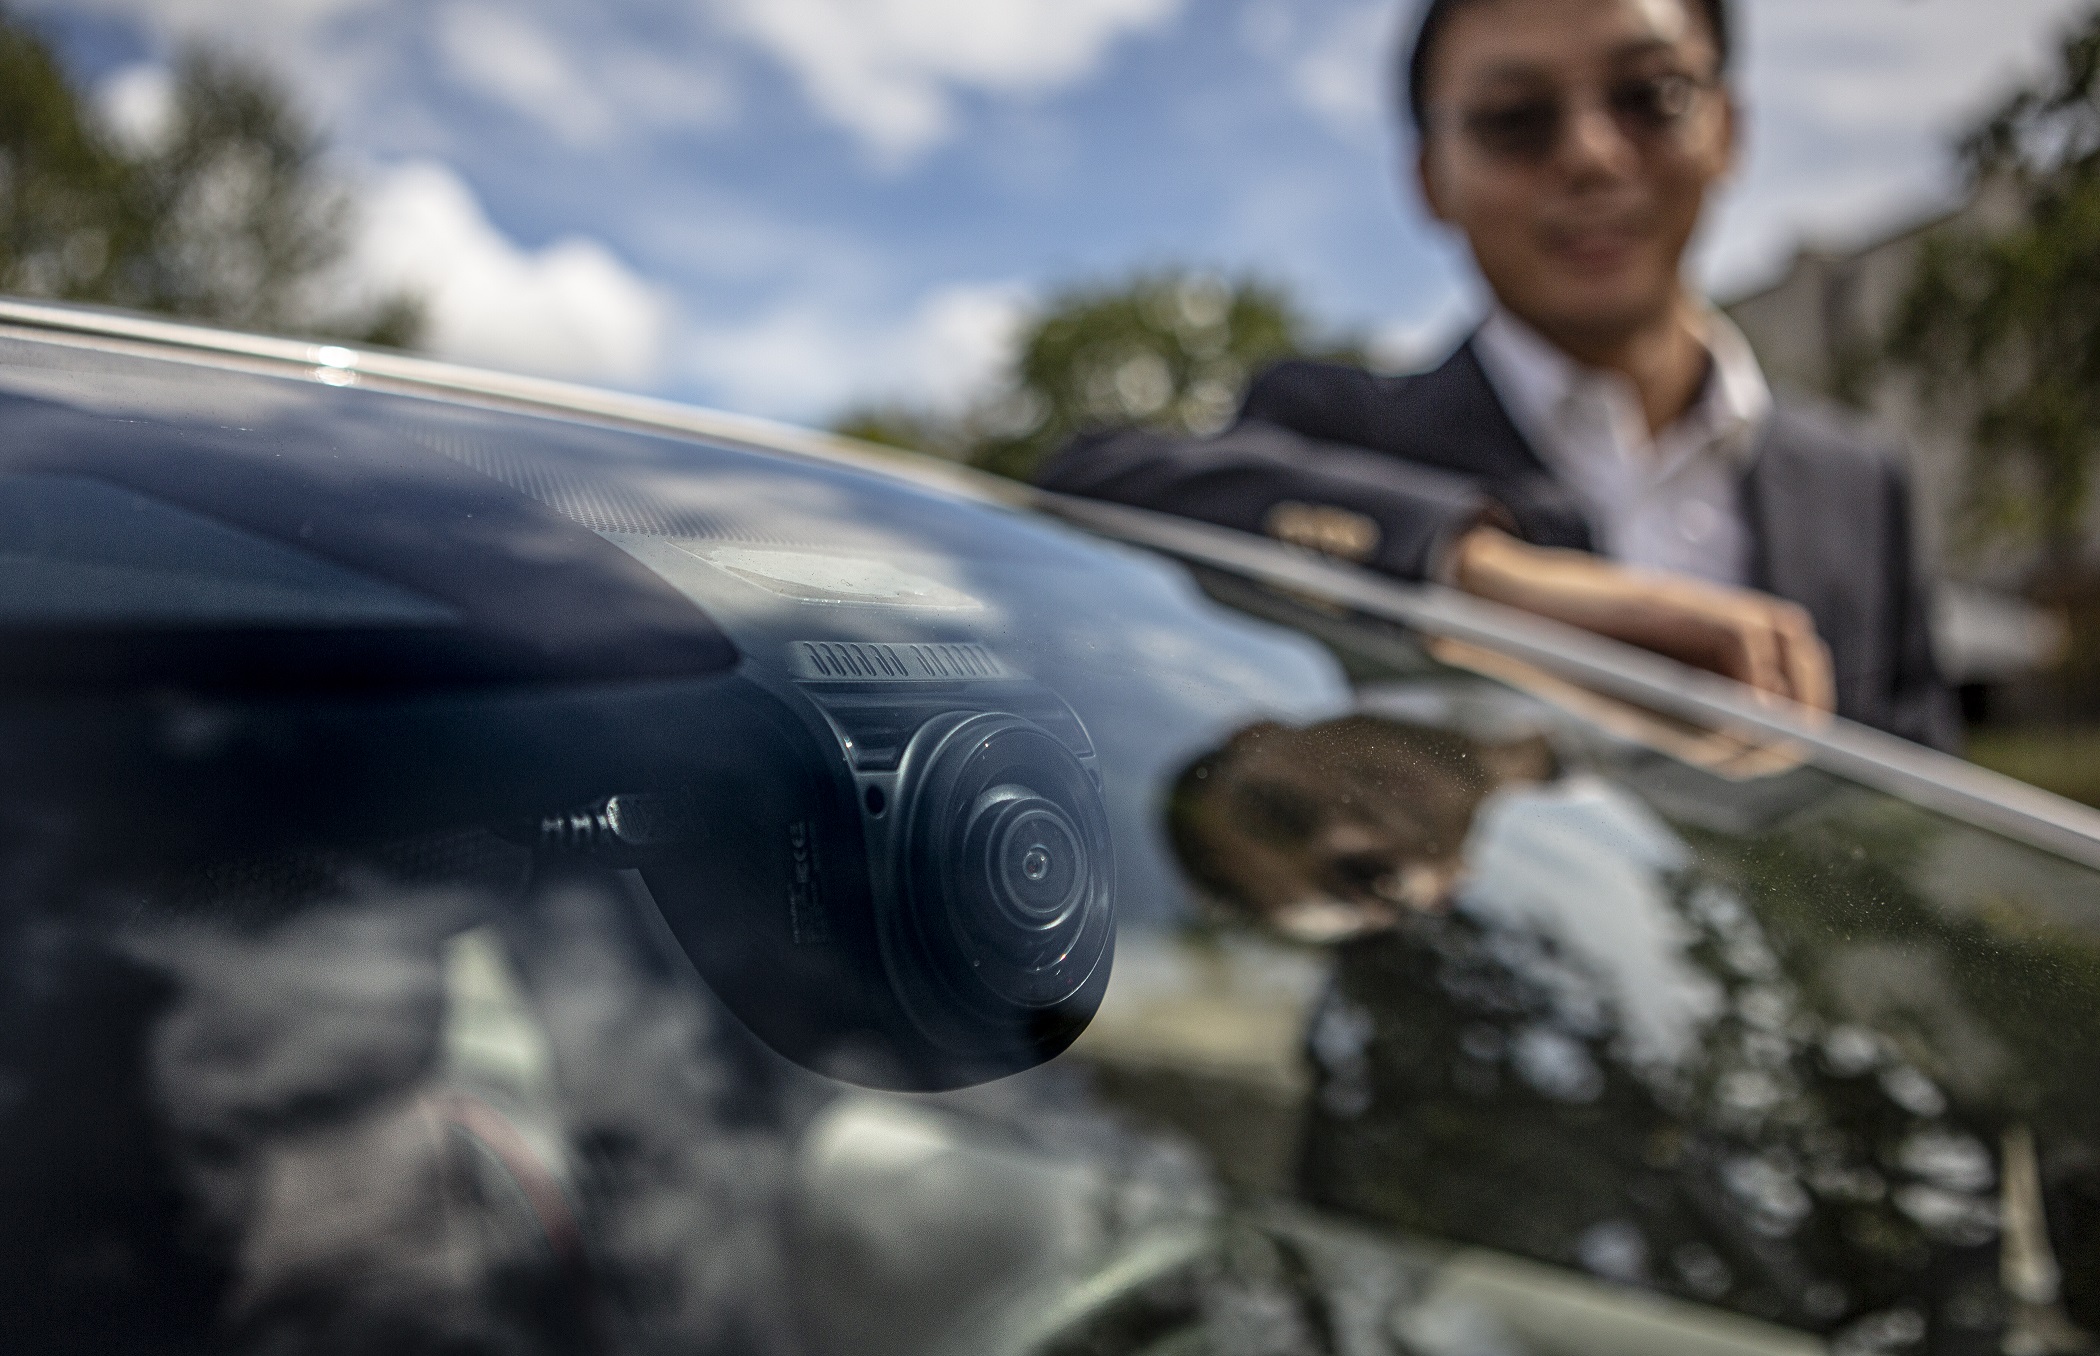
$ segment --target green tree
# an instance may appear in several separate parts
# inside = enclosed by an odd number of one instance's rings
[[[140,249],[144,233],[131,196],[129,168],[89,118],[48,48],[33,34],[0,14],[0,290],[84,300],[110,300],[117,267]]]
[[[1022,337],[1001,389],[957,418],[943,419],[894,405],[857,410],[836,424],[840,432],[882,443],[950,456],[1001,474],[1025,479],[1043,458],[1078,434],[1104,428],[1141,425],[1179,433],[1208,434],[1230,423],[1247,381],[1264,363],[1303,354],[1360,361],[1362,347],[1350,341],[1323,343],[1283,288],[1251,279],[1230,280],[1190,269],[1146,272],[1120,284],[1074,287],[1052,298]]]
[[[346,304],[341,269],[351,244],[352,204],[346,190],[326,173],[321,139],[270,75],[229,58],[194,49],[177,63],[169,125],[150,147],[130,148],[115,142],[39,36],[0,12],[0,290],[150,310],[261,330],[408,346],[422,329],[422,306],[404,293],[361,304]]]
[[[956,461],[969,461],[974,447],[970,440],[974,426],[974,416],[948,417],[898,404],[860,406],[834,421],[833,430],[843,435],[877,445],[931,454]]]
[[[2100,8],[2063,39],[2052,71],[2009,96],[1971,129],[1959,144],[1962,161],[1974,187],[2010,194],[2024,209],[2013,229],[1938,234],[1927,241],[1890,335],[1889,357],[1915,374],[1927,399],[1943,416],[1968,420],[1973,447],[1968,529],[1972,543],[2010,541],[2040,546],[2045,576],[2060,578],[2077,563],[2100,447]]]

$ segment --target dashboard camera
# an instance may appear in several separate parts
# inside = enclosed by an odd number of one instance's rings
[[[24,540],[49,553],[28,628],[0,650],[0,683],[40,694],[143,694],[124,718],[45,727],[22,757],[126,826],[123,849],[146,861],[144,822],[157,852],[200,863],[310,857],[341,837],[366,844],[427,835],[437,815],[578,866],[636,871],[673,938],[730,1011],[783,1056],[828,1074],[884,1087],[939,1090],[1034,1067],[1069,1046],[1097,1010],[1112,962],[1114,867],[1094,748],[1074,709],[986,640],[1009,633],[953,554],[913,551],[906,526],[855,535],[847,522],[797,516],[795,498],[826,491],[730,457],[692,504],[653,496],[646,467],[616,475],[561,447],[345,423],[344,442],[192,427],[176,442],[53,403],[8,397],[7,503]],[[63,738],[94,739],[135,773],[65,750]],[[698,468],[714,453],[686,448],[679,464]]]
[[[638,870],[676,942],[727,1008],[777,1053],[829,1076],[887,1089],[933,1091],[979,1083],[1037,1066],[1070,1046],[1097,1011],[1110,973],[1114,932],[1112,849],[1093,746],[1079,716],[1056,694],[975,641],[781,640],[775,625],[738,627],[725,619],[745,656],[733,683],[715,689],[709,748],[693,750],[676,784],[607,798],[541,824],[542,846]]]

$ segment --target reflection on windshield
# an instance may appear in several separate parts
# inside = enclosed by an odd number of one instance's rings
[[[1304,941],[1329,941],[1396,922],[1401,910],[1441,911],[1461,870],[1462,852],[1474,814],[1486,796],[1504,782],[1547,775],[1553,755],[1541,740],[1489,747],[1443,731],[1356,715],[1296,730],[1267,721],[1247,728],[1184,773],[1173,795],[1171,823],[1178,850],[1193,876],[1252,920]]]
[[[1315,1071],[1298,1159],[1305,1199],[1417,1235],[1475,1244],[1884,1348],[2013,1328],[2071,1341],[2062,1306],[2052,1232],[2091,1273],[2090,1240],[2061,1231],[2091,1197],[2095,1115],[2090,1062],[2052,1066],[2027,1054],[2052,1038],[2037,1024],[1967,997],[1993,988],[2050,1011],[2062,1049],[2092,1050],[2094,939],[2013,921],[1939,917],[1890,867],[1922,852],[1932,831],[1922,817],[1875,806],[1743,840],[1667,823],[1647,803],[1580,764],[1559,775],[1539,738],[1493,744],[1445,729],[1361,714],[1302,728],[1251,725],[1185,769],[1169,802],[1175,848],[1226,921],[1335,947],[1332,977],[1302,1037]],[[2032,974],[2087,981],[2037,995]],[[1997,974],[1976,973],[1978,954],[2003,957]]]
[[[125,413],[101,449],[204,518],[259,465],[313,491],[385,485],[409,504],[471,506],[427,535],[515,565],[455,611],[503,621],[504,665],[394,670],[386,691],[290,665],[275,688],[191,685],[112,632],[131,665],[88,692],[46,682],[0,704],[0,1251],[0,1330],[41,1351],[661,1351],[811,1355],[1621,1356],[1625,1352],[2072,1352],[2100,1324],[2100,895],[2092,872],[1873,795],[1777,749],[1673,724],[1351,614],[865,475],[651,435],[226,374],[129,386],[114,359],[52,397]],[[818,1057],[899,971],[825,968],[834,925],[874,918],[903,851],[912,881],[945,880],[963,942],[984,943],[988,905],[1036,928],[1082,878],[1115,887],[1115,962],[1097,1018],[1064,1056],[1008,1078],[936,1095],[850,1088]],[[909,750],[991,715],[1034,750],[932,777]],[[305,566],[273,598],[327,641],[355,588]],[[685,617],[688,663],[637,667],[611,619]],[[154,440],[159,419],[249,468],[207,487]],[[417,624],[371,662],[492,644],[485,627]],[[267,390],[238,430],[195,419],[218,382]],[[297,553],[309,548],[273,492],[244,529]],[[292,578],[255,551],[212,550],[219,576]],[[402,562],[375,535],[357,575],[386,585]],[[950,791],[917,837],[906,804],[935,781]],[[453,596],[434,556],[431,576],[386,605]],[[24,437],[18,447],[63,468],[73,443]],[[554,632],[578,642],[555,670],[531,658]],[[240,650],[194,645],[186,659],[240,668]],[[336,501],[376,533],[408,519]],[[1047,929],[1031,974],[1065,954]]]
[[[125,907],[115,928],[76,901],[11,928],[9,960],[37,971],[16,998],[4,1055],[17,1092],[0,1130],[9,1163],[36,1167],[10,1191],[10,1274],[40,1278],[35,1309],[10,1330],[49,1349],[121,1349],[150,1329],[166,1349],[299,1350],[590,1349],[640,1329],[703,1349],[781,1350],[786,1312],[777,1200],[785,1176],[764,1060],[649,949],[632,893],[608,876],[526,880],[526,853],[492,838],[431,842],[377,861],[260,865],[236,877],[222,872]],[[107,1282],[120,1274],[155,1283],[129,1289],[132,1305],[107,1305]]]

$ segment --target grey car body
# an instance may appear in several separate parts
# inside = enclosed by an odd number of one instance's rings
[[[29,303],[0,303],[0,801],[7,995],[0,1008],[0,1238],[8,1328],[42,1349],[900,1352],[1698,1352],[2082,1350],[2100,1316],[2100,816],[1867,730],[1810,724],[1652,656],[1205,528],[1056,498],[752,420],[403,358]]]

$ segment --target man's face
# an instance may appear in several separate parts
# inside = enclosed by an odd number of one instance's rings
[[[1714,83],[1717,56],[1712,33],[1688,0],[1476,0],[1454,12],[1435,49],[1425,84],[1429,120],[1419,163],[1423,191],[1433,213],[1465,234],[1483,276],[1502,303],[1545,333],[1565,340],[1608,343],[1666,312],[1676,294],[1681,257],[1698,223],[1707,189],[1733,165],[1735,118],[1725,90]]]

